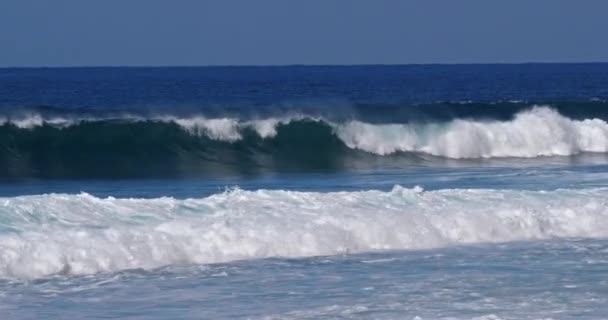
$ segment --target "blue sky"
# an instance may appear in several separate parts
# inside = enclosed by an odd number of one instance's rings
[[[356,64],[463,63],[510,62],[575,62],[608,61],[608,0],[514,0],[504,1],[482,0],[300,0],[216,0],[0,0],[0,66],[211,65]]]

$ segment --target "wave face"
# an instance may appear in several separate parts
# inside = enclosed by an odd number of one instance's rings
[[[570,237],[605,238],[608,233],[608,189],[540,191],[458,190],[424,191],[420,188],[408,189],[397,186],[390,192],[373,191],[324,193],[258,190],[254,191],[232,190],[205,198],[180,200],[172,198],[142,199],[97,198],[88,194],[73,195],[55,194],[0,199],[0,278],[37,278],[59,273],[88,274],[138,268],[151,269],[169,265],[218,263],[236,260],[272,257],[302,257],[400,249],[420,249],[472,243],[482,243]]]
[[[590,152],[597,153],[608,153],[608,122],[597,118],[574,119],[564,116],[550,107],[537,106],[517,113],[507,120],[460,118],[447,121],[422,121],[401,123],[367,122],[360,120],[331,120],[299,114],[261,119],[211,118],[200,116],[179,117],[167,115],[151,116],[124,115],[111,117],[46,116],[39,114],[5,117],[0,120],[0,171],[0,177],[104,177],[227,174],[245,174],[260,171],[319,169],[337,169],[358,163],[372,162],[384,157],[407,159],[433,157],[449,159],[528,158],[547,156],[567,156]]]

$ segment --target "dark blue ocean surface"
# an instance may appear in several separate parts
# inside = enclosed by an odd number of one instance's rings
[[[0,314],[2,319],[76,318],[197,319],[603,319],[606,311],[608,255],[608,64],[578,64],[132,68],[56,68],[0,69]]]
[[[479,102],[494,103],[502,101],[554,102],[563,100],[584,102],[594,99],[608,99],[608,64],[584,64],[449,65],[359,66],[220,67],[138,68],[58,68],[0,69],[0,105],[10,108],[47,106],[62,109],[94,110],[133,109],[171,111],[182,108],[198,111],[216,112],[222,115],[232,112],[260,112],[249,108],[310,108],[321,111],[337,106],[367,105],[374,106],[390,105],[401,106],[442,102]]]

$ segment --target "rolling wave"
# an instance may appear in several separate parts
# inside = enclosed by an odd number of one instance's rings
[[[336,126],[336,134],[349,147],[381,155],[385,155],[400,152],[419,152],[438,156],[458,159],[469,158],[519,157],[560,156],[572,155],[584,152],[608,152],[608,123],[599,119],[571,120],[546,107],[535,107],[530,110],[518,113],[511,121],[479,121],[458,119],[445,124],[405,125],[401,124],[373,125],[355,121]]]
[[[330,169],[344,167],[347,163],[373,161],[386,156],[411,159],[429,156],[450,159],[529,158],[549,156],[568,156],[583,153],[608,153],[608,122],[597,118],[571,119],[546,106],[537,106],[517,113],[509,120],[490,120],[461,118],[443,122],[371,123],[358,120],[335,121],[300,114],[262,119],[210,118],[200,116],[180,117],[169,115],[147,116],[123,115],[119,117],[51,117],[38,114],[0,119],[0,163],[5,169],[0,171],[0,177],[64,177],[199,174],[229,172],[260,169],[275,170]]]
[[[539,191],[491,190],[454,190],[424,191],[420,186],[409,190],[396,185],[391,191],[334,192],[330,193],[259,190],[255,191],[233,190],[203,198],[179,200],[174,198],[132,199],[98,198],[85,193],[77,195],[55,194],[0,199],[0,278],[39,278],[59,273],[86,274],[134,269],[152,269],[170,265],[218,263],[244,259],[275,257],[302,257],[343,254],[384,250],[422,249],[473,243],[485,243],[574,237],[589,238],[604,238],[608,236],[608,189]]]

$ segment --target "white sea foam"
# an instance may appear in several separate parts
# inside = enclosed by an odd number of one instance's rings
[[[292,116],[288,117],[273,118],[243,121],[232,118],[223,118],[211,119],[203,117],[181,118],[167,117],[153,118],[153,120],[165,122],[172,122],[177,124],[190,133],[201,136],[206,136],[212,139],[229,142],[234,142],[242,139],[242,131],[247,128],[252,129],[262,138],[274,138],[277,134],[277,126],[288,124],[292,121],[304,119],[304,116]]]
[[[65,117],[44,117],[39,114],[29,114],[24,116],[13,118],[0,117],[0,125],[11,124],[21,129],[32,129],[40,126],[47,125],[56,127],[60,128],[69,126],[82,121],[86,121],[86,119],[72,119]]]
[[[260,190],[252,191],[234,190],[204,198],[180,200],[169,198],[147,199],[101,199],[87,194],[26,196],[0,199],[0,278],[36,278],[58,273],[83,274],[139,268],[149,269],[169,265],[194,263],[201,264],[270,257],[300,257],[341,254],[391,249],[417,249],[483,242],[499,242],[567,237],[603,238],[608,236],[608,189],[539,191],[459,190],[424,191],[420,188],[408,189],[397,186],[390,192],[372,191],[322,193]]]
[[[295,120],[300,120],[308,117],[297,115],[273,118],[242,121],[235,118],[210,118],[202,116],[179,117],[166,115],[143,117],[138,115],[124,114],[119,116],[94,118],[92,117],[46,117],[40,114],[34,113],[10,118],[4,117],[0,117],[0,125],[10,124],[21,129],[32,129],[45,125],[58,128],[63,128],[88,122],[104,121],[143,122],[152,122],[173,123],[179,126],[187,132],[193,135],[204,136],[215,140],[229,142],[235,142],[242,139],[242,130],[248,128],[252,129],[262,138],[273,138],[277,133],[277,126],[287,124]]]
[[[458,119],[442,125],[434,124],[421,125],[401,124],[372,125],[356,121],[335,125],[336,134],[348,147],[382,155],[398,152],[418,152],[452,158],[530,157],[563,155],[571,155],[583,152],[608,152],[608,122],[598,119],[572,120],[547,107],[536,107],[530,110],[519,113],[510,121],[479,121]]]
[[[260,137],[265,139],[268,138],[274,138],[277,134],[277,127],[280,125],[286,125],[293,121],[297,121],[306,119],[313,121],[322,121],[319,119],[298,115],[293,115],[288,117],[275,118],[271,118],[260,120],[253,120],[245,122],[244,126],[251,128],[253,128]]]
[[[161,119],[168,122],[174,122],[192,134],[199,135],[205,135],[212,139],[221,141],[234,142],[240,140],[242,137],[239,128],[239,120],[226,118],[214,119],[207,119],[203,117],[193,117],[184,119],[176,118]]]

